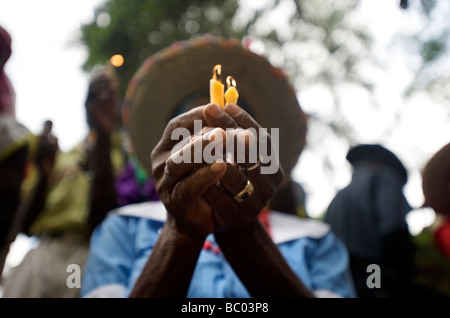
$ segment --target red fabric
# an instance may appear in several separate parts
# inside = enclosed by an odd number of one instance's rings
[[[438,227],[436,231],[434,233],[434,240],[437,247],[440,251],[443,254],[448,258],[450,259],[450,219]]]
[[[264,208],[259,215],[259,219],[266,229],[270,236],[272,236],[270,222],[269,215],[270,217],[270,209],[268,208]]]
[[[215,254],[219,254],[221,252],[219,247],[214,245],[213,244],[211,241],[205,240],[203,247],[203,249],[210,251],[211,251]]]
[[[271,230],[269,217],[270,213],[270,209],[266,208],[264,208],[259,215],[259,219],[264,226],[266,230],[269,234],[271,237]],[[214,245],[211,241],[205,240],[203,247],[203,249],[211,251],[216,254],[218,254],[221,252],[219,247]]]

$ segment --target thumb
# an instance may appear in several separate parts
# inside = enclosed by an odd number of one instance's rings
[[[53,122],[50,120],[46,120],[44,123],[43,128],[42,135],[46,137],[48,137],[50,134],[52,130],[53,126]]]

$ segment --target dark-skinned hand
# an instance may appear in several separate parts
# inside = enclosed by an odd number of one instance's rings
[[[281,165],[274,174],[261,174],[261,166],[246,172],[245,170],[255,166],[255,161],[260,159],[261,153],[258,152],[259,140],[267,141],[267,147],[272,148],[271,136],[246,112],[236,104],[227,104],[224,110],[214,104],[208,104],[204,109],[203,114],[207,123],[211,126],[236,129],[234,134],[227,133],[228,143],[234,138],[235,151],[231,164],[227,163],[227,172],[220,181],[225,190],[218,187],[210,187],[204,195],[205,200],[210,203],[218,216],[216,232],[222,232],[242,229],[256,219],[261,211],[275,192],[283,179],[284,175]],[[240,192],[245,186],[247,182],[247,177],[254,187],[254,192],[241,203],[237,203],[232,196]],[[236,151],[243,142],[246,152]],[[249,153],[256,153],[256,157],[249,158]],[[228,156],[228,162],[230,161],[230,156]],[[238,128],[243,128],[240,132]]]
[[[36,153],[34,160],[38,169],[43,177],[48,179],[52,173],[55,163],[55,159],[56,155],[59,150],[58,140],[52,133],[52,129],[53,125],[52,121],[48,120],[44,123],[44,127],[42,132],[38,138],[38,143]]]
[[[95,75],[90,82],[88,93],[85,104],[87,113],[87,121],[90,128],[95,130],[97,133],[109,135],[114,130],[118,116],[117,112],[118,92],[118,80],[112,69],[106,67]]]
[[[242,170],[253,166],[255,162],[248,162],[248,156],[244,154],[245,162],[238,162],[234,153],[232,162],[196,163],[179,162],[177,156],[182,156],[185,151],[191,150],[191,156],[195,155],[195,149],[203,150],[211,143],[218,142],[225,146],[227,141],[233,140],[243,142],[248,152],[253,147],[257,145],[256,138],[260,137],[259,126],[248,114],[236,105],[229,105],[223,110],[211,104],[210,105],[197,107],[171,120],[167,126],[159,143],[152,151],[152,168],[158,194],[169,212],[168,222],[184,233],[190,236],[203,238],[210,233],[217,231],[231,231],[241,229],[255,220],[270,198],[283,178],[283,173],[281,166],[275,174],[260,174],[260,167],[246,172]],[[188,128],[192,133],[189,140],[184,142],[183,148],[175,152],[174,148],[180,141],[171,139],[172,133],[178,127]],[[241,191],[247,183],[247,177],[254,186],[254,192],[241,203],[234,201],[233,196]],[[201,120],[204,128],[199,135],[194,135],[194,120]],[[227,134],[226,128],[243,128],[242,132],[236,131]],[[249,138],[248,128],[253,128],[257,135]],[[270,135],[264,134],[265,138],[270,142]]]

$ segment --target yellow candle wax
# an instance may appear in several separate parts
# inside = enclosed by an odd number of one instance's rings
[[[210,102],[219,105],[223,108],[224,108],[224,85],[221,81],[221,65],[219,64],[213,68],[213,75],[211,80],[210,81]]]
[[[226,81],[228,87],[225,93],[225,96],[226,104],[233,103],[233,104],[237,104],[237,102],[239,95],[236,86],[236,81],[230,76],[228,76]]]

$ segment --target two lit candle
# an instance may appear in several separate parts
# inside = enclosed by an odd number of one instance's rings
[[[225,104],[231,103],[236,104],[239,96],[238,92],[236,88],[236,81],[229,75],[226,80],[227,84],[227,89],[224,94],[224,85],[221,80],[221,65],[219,64],[215,66],[214,65],[212,78],[210,81],[210,102],[219,105],[223,108],[225,107]]]

